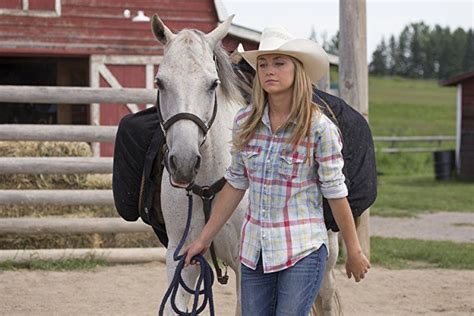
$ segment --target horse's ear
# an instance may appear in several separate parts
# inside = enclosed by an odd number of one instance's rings
[[[172,32],[169,29],[163,22],[156,13],[153,15],[152,22],[152,31],[156,39],[164,45],[165,45],[174,38],[177,36]]]
[[[206,38],[211,45],[211,47],[215,47],[217,43],[221,40],[226,36],[228,32],[233,19],[235,15],[231,15],[221,24],[212,31],[210,33],[206,34]]]

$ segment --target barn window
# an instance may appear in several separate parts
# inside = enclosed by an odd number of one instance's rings
[[[2,0],[0,3],[0,15],[32,16],[51,17],[59,17],[61,14],[61,0]]]

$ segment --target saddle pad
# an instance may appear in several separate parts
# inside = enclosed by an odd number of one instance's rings
[[[159,201],[153,202],[154,190],[159,188],[161,181],[161,170],[153,170],[154,164],[164,143],[164,136],[159,125],[156,107],[124,116],[119,123],[115,141],[112,185],[114,201],[118,214],[127,221],[136,221],[140,216],[145,223],[151,225],[163,245],[167,246],[168,240],[164,223],[158,220],[161,209],[154,209],[153,205],[160,205]]]

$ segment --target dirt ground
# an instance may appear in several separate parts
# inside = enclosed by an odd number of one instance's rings
[[[160,263],[127,265],[98,268],[94,271],[84,272],[0,271],[0,315],[157,315],[160,300],[166,289],[165,265]],[[345,278],[342,270],[337,270],[337,279],[345,315],[474,315],[474,271],[428,269],[418,270],[389,270],[378,267],[373,267],[364,281],[358,284]],[[228,286],[214,285],[216,315],[233,315],[235,303],[235,279],[232,275]]]

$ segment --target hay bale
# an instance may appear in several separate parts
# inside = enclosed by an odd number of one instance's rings
[[[82,142],[0,142],[0,156],[5,157],[92,157],[92,152],[89,144]],[[79,189],[87,187],[88,175],[81,174],[63,175],[31,175],[19,174],[17,175],[0,175],[0,189]]]
[[[64,248],[90,248],[99,247],[103,248],[118,247],[157,247],[161,246],[154,233],[133,233],[129,234],[70,234],[66,235],[54,234],[45,234],[28,236],[11,234],[0,236],[0,249],[41,249]],[[68,175],[18,175],[0,175],[0,189],[112,189],[112,174]],[[7,157],[93,157],[89,144],[82,142],[0,142],[0,156]],[[68,206],[46,205],[39,206],[23,205],[0,205],[0,217],[45,217],[50,216],[73,217],[115,217],[119,215],[113,206]]]

